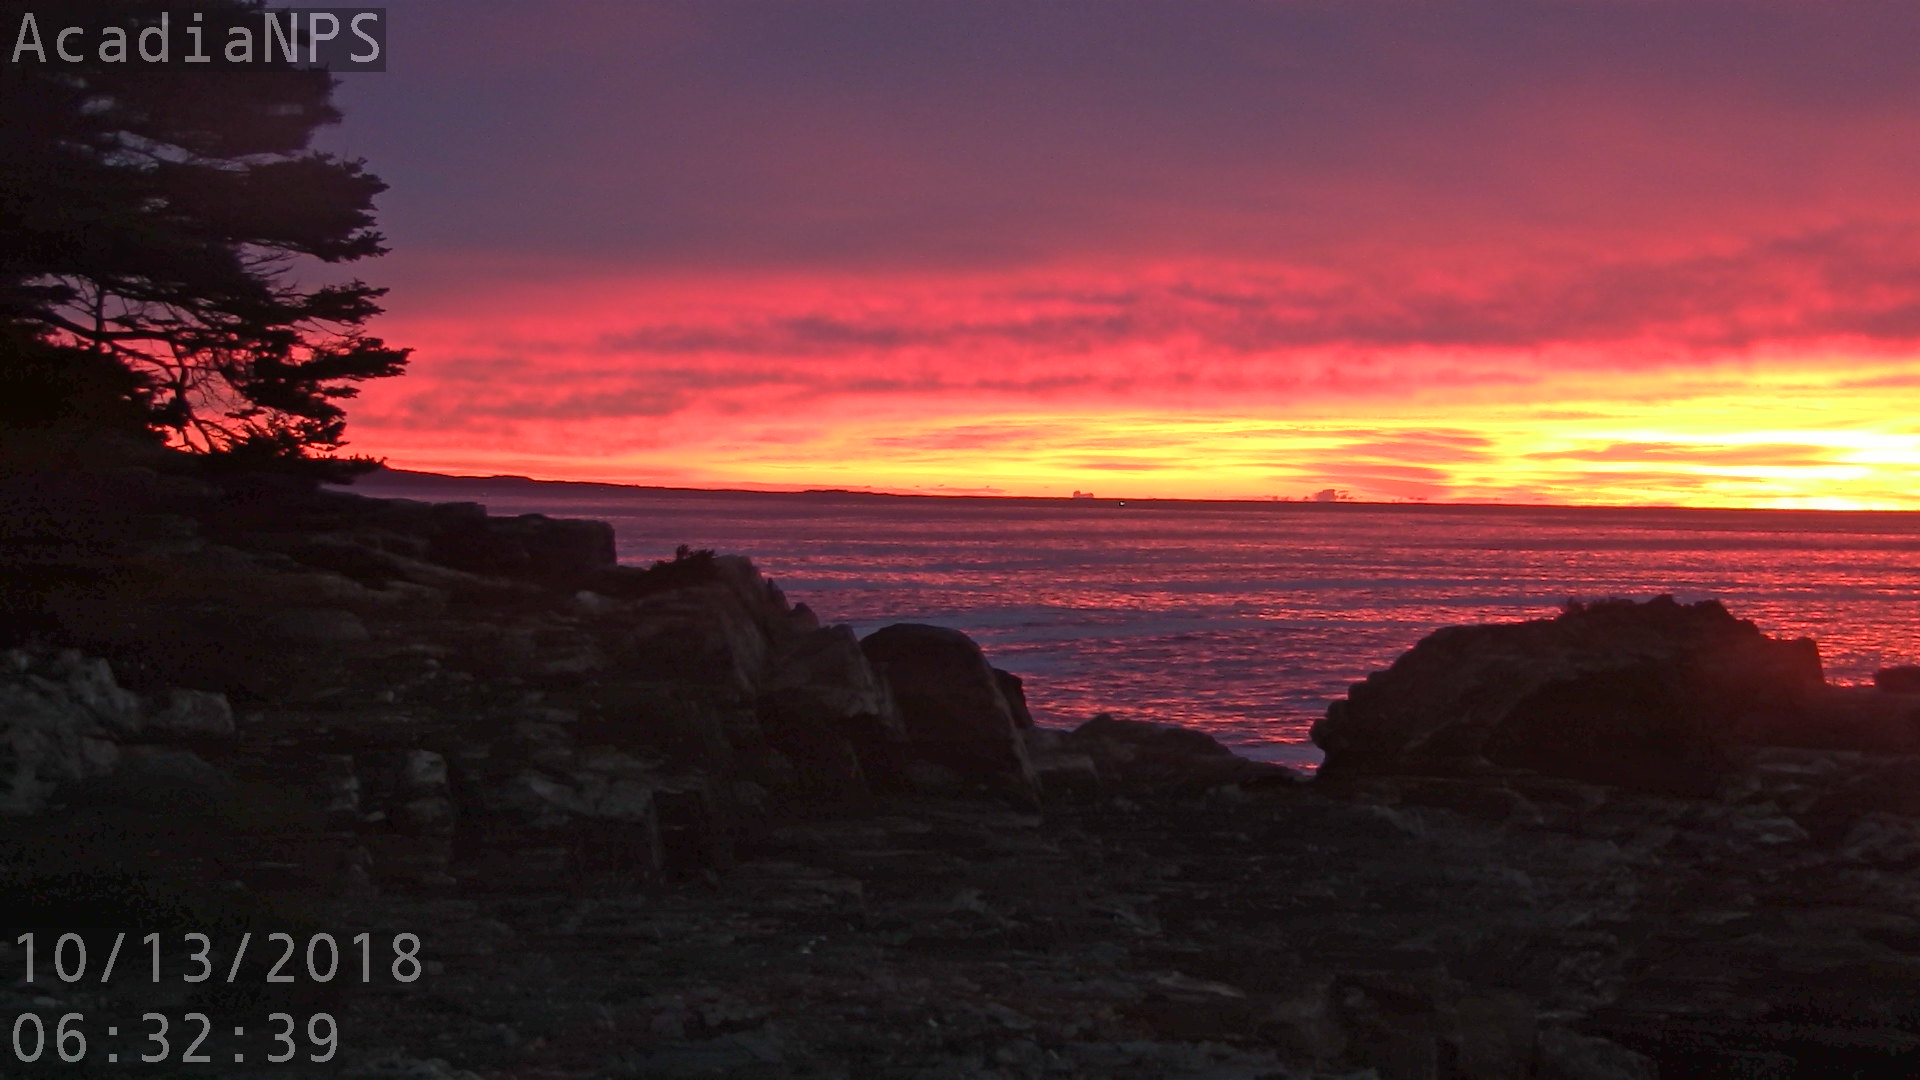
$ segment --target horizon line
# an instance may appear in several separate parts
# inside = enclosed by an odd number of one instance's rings
[[[618,488],[627,490],[723,494],[780,495],[843,495],[885,498],[970,499],[974,500],[1076,502],[1119,504],[1210,504],[1260,506],[1339,506],[1381,508],[1552,509],[1835,514],[1920,514],[1920,509],[1717,506],[1693,506],[1669,503],[1564,503],[1473,500],[1394,500],[1292,498],[1288,497],[1096,496],[1091,493],[1067,495],[1027,495],[960,492],[899,491],[829,487],[777,488],[708,487],[636,483],[624,481],[544,478],[518,474],[461,474],[397,468],[381,464],[377,470],[338,486],[350,488],[359,480],[371,478],[380,473],[441,480],[518,482],[523,483]]]

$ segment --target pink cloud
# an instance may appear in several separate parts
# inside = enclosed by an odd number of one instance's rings
[[[804,282],[727,277],[661,285],[646,279],[595,282],[577,292],[461,304],[457,312],[398,314],[386,331],[422,349],[411,378],[371,393],[357,418],[369,427],[396,424],[462,429],[492,423],[654,419],[683,414],[765,415],[833,399],[904,403],[933,399],[987,410],[1150,403],[1156,409],[1244,400],[1410,399],[1455,391],[1524,392],[1551,371],[1652,371],[1750,363],[1770,350],[1838,346],[1855,355],[1894,355],[1920,341],[1920,242],[1901,249],[1879,233],[1856,228],[1756,243],[1733,255],[1489,267],[1482,278],[1445,278],[1387,265],[1354,275],[1219,263],[1109,270]],[[1379,452],[1418,453],[1417,446],[1382,447]]]

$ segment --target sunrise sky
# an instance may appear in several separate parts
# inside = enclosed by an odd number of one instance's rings
[[[1063,495],[1295,498],[1332,487],[1363,499],[1920,508],[1920,4],[1896,3],[1526,2],[894,2],[393,0],[388,72],[344,75],[329,148],[365,158],[393,186],[380,205],[393,253],[364,272],[393,290],[379,333],[418,350],[410,376],[370,386],[352,411],[351,448],[406,468],[675,485]]]

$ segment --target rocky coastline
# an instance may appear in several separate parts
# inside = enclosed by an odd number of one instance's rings
[[[1240,759],[1200,732],[1103,716],[1069,728],[1029,713],[1020,684],[956,630],[902,623],[861,638],[786,597],[743,556],[691,551],[649,567],[617,565],[609,525],[536,516],[492,517],[479,504],[374,499],[263,474],[209,474],[161,456],[149,462],[0,475],[0,884],[10,909],[2,1015],[325,1007],[341,1026],[340,1058],[324,1064],[176,1066],[180,1075],[407,1077],[1125,1077],[1620,1080],[1914,1075],[1920,1064],[1920,679],[1894,668],[1873,688],[1828,686],[1813,641],[1775,641],[1716,604],[1599,602],[1529,623],[1444,629],[1352,690],[1314,731],[1328,759],[1316,778]],[[222,970],[245,932],[419,934],[425,974],[408,985],[22,981],[18,932],[80,933],[102,953],[116,931],[207,932]]]

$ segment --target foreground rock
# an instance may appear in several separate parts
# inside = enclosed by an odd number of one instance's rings
[[[1594,973],[1569,1033],[1542,1040],[1585,1062],[1577,1075],[1822,1077],[1909,1074],[1920,1064],[1920,1020],[1892,1003],[1920,969],[1920,869],[1920,700],[1896,676],[1881,676],[1878,688],[1827,686],[1811,641],[1773,641],[1714,604],[1681,605],[1662,599],[1573,607],[1557,620],[1441,630],[1333,705],[1314,737],[1329,753],[1315,792],[1366,807],[1411,837],[1430,838],[1441,821],[1484,829],[1490,857],[1474,874],[1507,861],[1491,854],[1510,842],[1563,844],[1587,865],[1594,907],[1576,922],[1588,956],[1577,962],[1563,944],[1541,947],[1570,986],[1581,981],[1565,964]],[[1562,874],[1538,847],[1511,866],[1510,886],[1538,897]]]
[[[788,599],[744,559],[690,551],[647,568],[613,565],[602,528],[313,491],[271,480],[124,471],[0,486],[0,609],[9,638],[0,674],[0,885],[15,928],[205,928],[422,934],[427,972],[413,987],[0,983],[0,1015],[332,1012],[342,1025],[340,1061],[220,1071],[231,1076],[592,1077],[1312,1078],[1577,1080],[1913,1075],[1920,1060],[1920,1016],[1907,1003],[1920,963],[1920,753],[1900,752],[1920,701],[1904,690],[1825,687],[1810,644],[1772,642],[1713,605],[1595,605],[1546,622],[1443,631],[1366,684],[1319,729],[1331,765],[1313,782],[1236,757],[1203,733],[1103,716],[1070,731],[1025,722],[1021,687],[955,631],[909,625],[858,640]],[[21,970],[11,931],[0,943],[0,968]],[[213,961],[225,969],[236,934],[220,930]]]
[[[1736,747],[1783,740],[1814,725],[1814,701],[1825,688],[1817,648],[1812,640],[1775,641],[1713,600],[1685,606],[1665,596],[1641,605],[1623,601],[1571,606],[1560,618],[1509,624],[1447,628],[1428,637],[1385,671],[1373,674],[1332,705],[1311,736],[1327,753],[1324,769],[1330,777],[1355,772],[1470,774],[1500,767],[1677,791],[1707,792],[1733,764]]]

